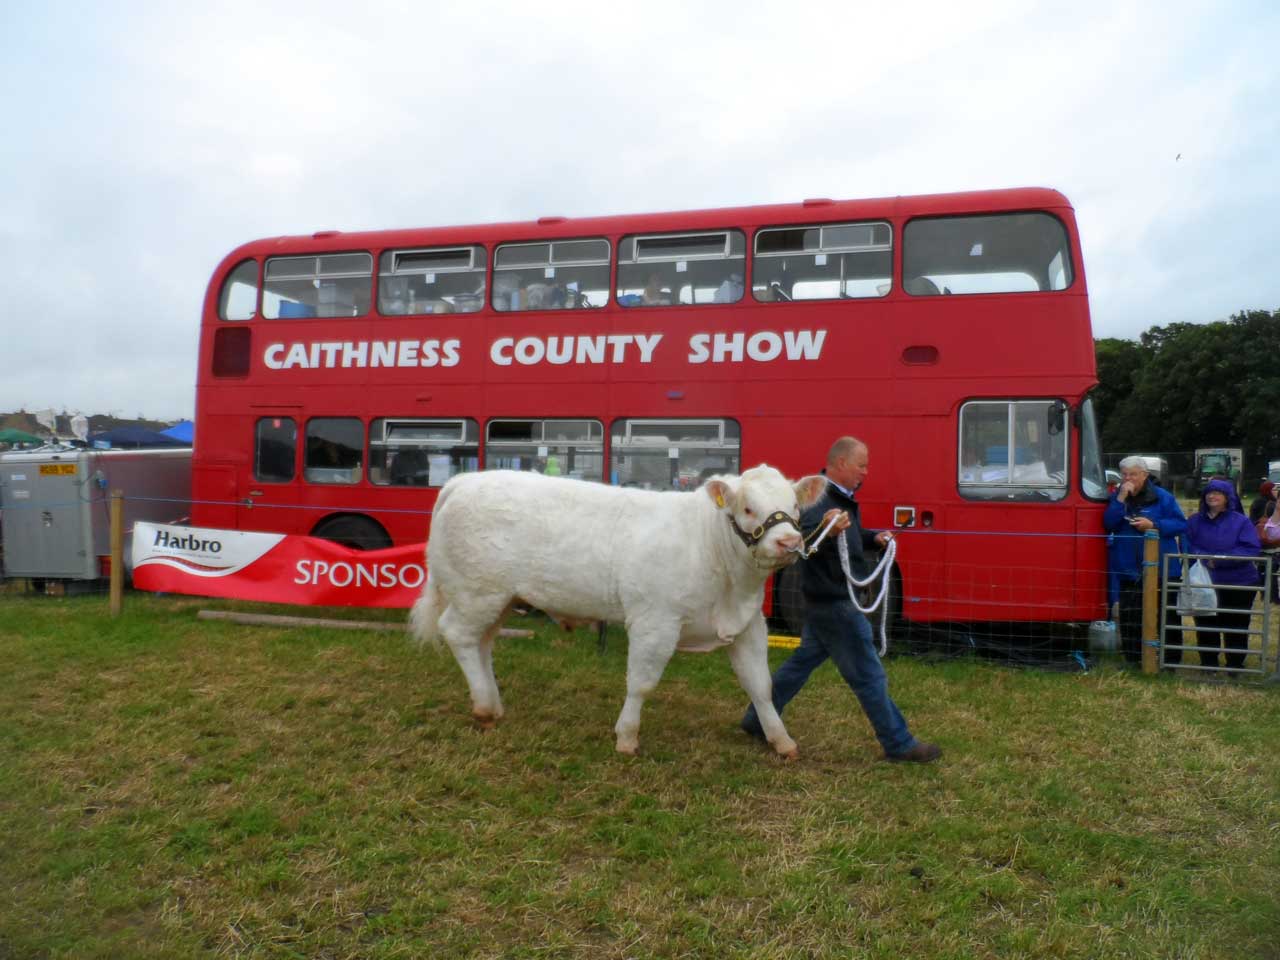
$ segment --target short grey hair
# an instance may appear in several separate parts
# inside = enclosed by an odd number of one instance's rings
[[[1118,465],[1121,470],[1132,468],[1136,468],[1140,469],[1144,472],[1150,473],[1149,465],[1144,457],[1136,455],[1134,455],[1123,458]]]

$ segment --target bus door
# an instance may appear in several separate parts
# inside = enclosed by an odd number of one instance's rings
[[[947,512],[954,498],[950,493],[950,471],[938,454],[951,446],[951,418],[916,409],[907,422],[895,422],[887,437],[872,446],[871,478],[878,488],[885,469],[892,470],[891,499],[881,501],[866,495],[862,521],[867,529],[894,529],[899,532],[896,562],[900,579],[901,615],[908,621],[937,621],[938,603],[946,599],[946,538],[943,534],[949,522]],[[907,395],[895,399],[899,410],[907,411],[913,398]],[[876,456],[881,443],[891,456]]]
[[[301,488],[298,466],[300,426],[294,416],[259,416],[254,425],[254,441],[250,462],[241,468],[237,502],[237,529],[293,533],[307,533],[317,517],[300,508],[302,503]]]
[[[1085,502],[1076,509],[1076,604],[1082,620],[1108,619],[1111,592],[1110,588],[1105,537],[1102,524],[1102,516],[1109,498],[1109,492],[1103,464],[1095,411],[1091,398],[1087,397],[1079,405],[1076,416],[1080,470],[1079,487]]]
[[[986,399],[964,402],[959,410],[957,483],[958,501],[949,511],[947,552],[946,619],[996,621],[1073,620],[1076,553],[1076,510],[1068,504],[1070,419],[1067,404],[1057,399]]]
[[[200,491],[200,501],[191,503],[191,513],[199,526],[217,529],[238,529],[238,499],[237,466],[231,462],[201,462],[192,464],[193,490]]]

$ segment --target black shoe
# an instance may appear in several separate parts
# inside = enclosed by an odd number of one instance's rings
[[[935,744],[918,742],[913,747],[903,753],[890,755],[886,753],[883,758],[890,762],[905,762],[923,764],[934,762],[939,759],[942,754],[941,748]]]

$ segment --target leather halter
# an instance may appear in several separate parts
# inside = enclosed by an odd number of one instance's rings
[[[796,528],[797,532],[801,532],[798,521],[782,511],[776,511],[750,533],[743,530],[738,524],[731,512],[727,518],[734,532],[749,549],[757,545],[764,537],[771,528],[783,523],[790,523]]]

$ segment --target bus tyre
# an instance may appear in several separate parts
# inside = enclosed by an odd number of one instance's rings
[[[328,540],[354,549],[365,550],[385,549],[392,546],[391,539],[382,526],[368,517],[357,515],[340,515],[328,518],[316,526],[311,535],[315,537]]]
[[[775,580],[774,589],[774,616],[790,634],[799,637],[803,627],[805,615],[804,601],[801,587],[802,577],[802,562],[797,562],[783,569]]]

